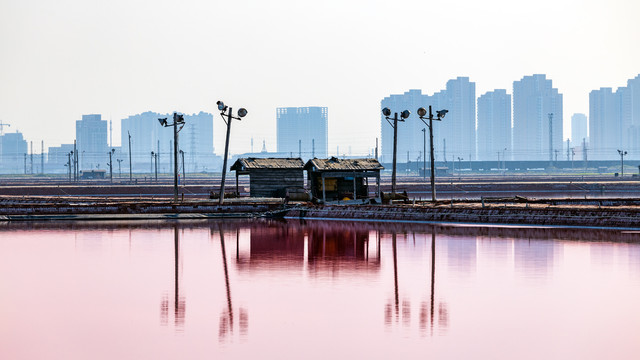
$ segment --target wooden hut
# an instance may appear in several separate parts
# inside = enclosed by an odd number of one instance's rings
[[[238,194],[238,179],[240,175],[249,175],[250,179],[250,197],[285,197],[288,189],[300,189],[304,188],[304,177],[303,172],[304,162],[299,158],[240,158],[231,166],[231,170],[235,170],[236,174],[236,191]]]
[[[380,172],[383,167],[376,159],[340,159],[333,157],[329,159],[312,159],[307,162],[303,168],[307,171],[311,192],[313,196],[326,202],[327,200],[358,199],[369,198],[369,178],[375,178],[377,188],[376,191],[376,197],[380,197]]]

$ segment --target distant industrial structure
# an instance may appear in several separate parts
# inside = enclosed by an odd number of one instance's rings
[[[296,156],[305,159],[328,156],[328,107],[280,107],[276,109],[277,121],[277,153],[290,157]]]

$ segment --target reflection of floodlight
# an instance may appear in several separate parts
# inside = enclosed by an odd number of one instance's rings
[[[401,117],[404,119],[408,118],[410,115],[410,111],[408,110],[404,110],[403,112],[402,110]]]
[[[218,110],[223,111],[225,108],[225,106],[223,102],[221,101],[217,101],[217,104]]]
[[[382,112],[384,116],[389,116],[391,115],[391,111],[390,109],[385,107],[386,108],[382,109]]]
[[[424,117],[425,116],[427,112],[425,108],[422,107],[417,110],[417,114],[421,117]]]
[[[448,110],[444,109],[443,110],[437,111],[436,111],[438,118],[444,118],[446,114],[447,112],[448,114]]]
[[[247,110],[244,108],[240,108],[237,113],[239,117],[243,117],[247,115]]]

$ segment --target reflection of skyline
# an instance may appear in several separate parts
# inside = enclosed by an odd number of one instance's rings
[[[526,278],[544,278],[552,274],[554,263],[554,255],[558,245],[554,241],[541,240],[525,240],[521,239],[514,242],[514,266],[516,270],[526,275]]]

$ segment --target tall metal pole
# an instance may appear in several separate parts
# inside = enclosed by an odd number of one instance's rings
[[[182,179],[183,187],[186,183],[186,171],[184,161],[184,151],[180,150],[181,157],[182,171],[182,175],[183,175]]]
[[[132,182],[132,164],[131,145],[131,136],[129,130],[128,133],[128,142],[129,162],[130,182]]]
[[[423,179],[426,180],[426,129],[424,128],[422,129],[423,135]]]
[[[395,199],[396,189],[396,167],[397,145],[397,131],[398,119],[398,115],[396,112],[394,115],[393,129],[394,127],[393,148],[392,173],[392,200]]]
[[[223,163],[222,174],[221,185],[220,189],[219,204],[222,205],[224,201],[224,195],[225,181],[227,165],[228,151],[229,145],[230,131],[232,119],[232,109],[230,106],[227,118],[227,128],[225,146],[225,150]]]
[[[74,140],[74,149],[73,154],[74,160],[73,165],[74,175],[74,181],[77,181],[77,174],[78,176],[77,170],[78,164],[77,160],[78,158],[76,144],[76,140]]]
[[[430,176],[431,190],[432,202],[436,201],[435,178],[435,164],[434,153],[433,130],[433,119],[432,108],[433,107],[429,106],[429,124],[430,146],[430,172],[431,170]]]
[[[549,156],[550,166],[553,166],[553,129],[552,125],[553,121],[553,113],[549,113],[548,115],[549,123]]]
[[[109,151],[109,160],[110,176],[110,181],[111,183],[113,179],[112,168],[112,151]]]
[[[177,126],[178,124],[177,113],[174,112],[173,116],[174,144],[174,157],[173,155],[174,163],[174,201],[177,202],[178,200],[178,159],[177,151],[178,147],[178,135]]]
[[[158,163],[159,153],[156,153],[155,156],[154,161],[155,159],[155,180],[157,183],[158,179]]]

